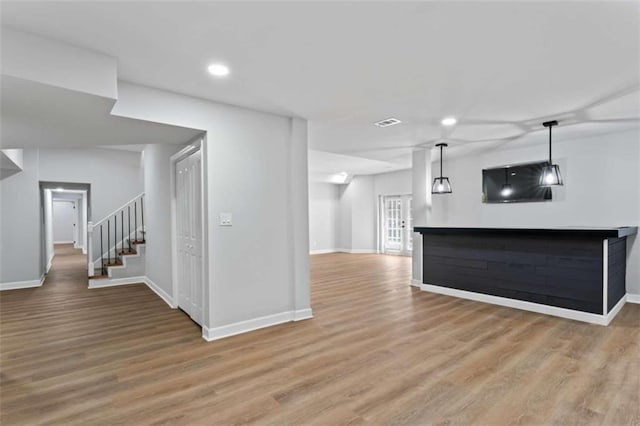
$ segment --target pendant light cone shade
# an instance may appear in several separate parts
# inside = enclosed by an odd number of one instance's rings
[[[443,148],[449,145],[445,143],[440,143],[435,146],[440,147],[440,176],[435,178],[433,182],[431,193],[434,194],[447,194],[452,193],[451,185],[448,177],[444,177],[442,174]]]
[[[540,183],[541,186],[556,186],[563,185],[563,182],[560,170],[558,165],[553,164],[544,167],[542,173]]]
[[[549,156],[548,165],[543,168],[539,184],[544,187],[555,186],[559,186],[563,185],[563,181],[559,166],[557,164],[553,164],[552,159],[552,127],[559,123],[556,121],[543,122],[543,126],[549,128]]]

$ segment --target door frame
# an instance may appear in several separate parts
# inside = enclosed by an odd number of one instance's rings
[[[204,333],[209,316],[208,310],[209,306],[207,297],[208,275],[208,255],[207,218],[206,214],[207,210],[206,181],[206,159],[205,155],[206,151],[205,136],[199,136],[191,141],[189,145],[170,157],[170,189],[171,211],[171,254],[172,276],[172,303],[171,307],[175,309],[179,308],[178,287],[178,255],[177,238],[176,234],[177,230],[177,211],[176,188],[177,183],[176,174],[176,166],[178,162],[199,150],[201,153],[201,211],[200,211],[202,223],[201,231],[202,275],[202,322],[201,326]]]
[[[379,195],[378,204],[378,252],[382,254],[393,255],[408,256],[412,256],[412,249],[407,251],[407,247],[412,234],[410,230],[411,224],[409,223],[405,223],[404,231],[402,233],[402,247],[398,250],[394,250],[388,251],[386,244],[386,200],[390,198],[399,198],[401,201],[401,211],[403,214],[401,220],[405,221],[405,218],[411,218],[412,215],[410,202],[409,204],[406,200],[412,200],[412,194],[387,194],[383,195]]]
[[[78,237],[82,236],[83,244],[81,248],[84,255],[87,255],[87,247],[89,243],[88,234],[88,223],[90,219],[91,209],[90,197],[92,184],[73,182],[39,181],[40,203],[40,212],[41,218],[40,225],[41,255],[41,271],[44,275],[49,272],[52,260],[55,254],[53,248],[48,247],[47,233],[47,229],[50,229],[52,234],[52,220],[45,213],[45,204],[50,204],[46,207],[51,211],[53,207],[53,191],[61,187],[65,187],[65,192],[72,193],[80,193],[82,197],[82,201],[83,213],[81,218],[83,230],[81,234],[78,231]],[[92,264],[87,256],[87,267],[88,275],[92,275]],[[48,201],[45,195],[46,191],[51,192]],[[53,245],[53,235],[50,243]]]

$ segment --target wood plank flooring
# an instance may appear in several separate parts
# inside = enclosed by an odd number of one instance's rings
[[[42,288],[7,291],[0,293],[0,424],[28,424],[311,424],[326,425],[349,424],[563,424],[640,425],[640,305],[626,305],[609,328],[422,292],[410,287],[410,258],[394,256],[338,254],[312,255],[312,303],[315,319],[265,329],[211,343],[201,340],[199,328],[178,310],[172,310],[143,284],[88,290],[83,256],[70,247],[58,248],[51,274]]]

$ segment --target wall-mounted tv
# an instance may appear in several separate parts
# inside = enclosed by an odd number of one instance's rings
[[[532,163],[513,165],[487,169],[483,169],[483,202],[490,203],[533,202],[548,201],[552,199],[552,192],[550,187],[546,187],[540,186],[540,178],[542,173],[543,167],[548,165],[548,161]]]

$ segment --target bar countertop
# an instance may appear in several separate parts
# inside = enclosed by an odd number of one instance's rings
[[[561,237],[596,238],[620,238],[636,234],[638,230],[638,226],[624,226],[622,227],[564,227],[542,228],[531,228],[519,227],[505,228],[483,227],[474,228],[472,227],[414,227],[414,231],[423,234],[462,234],[485,235],[511,235]]]

